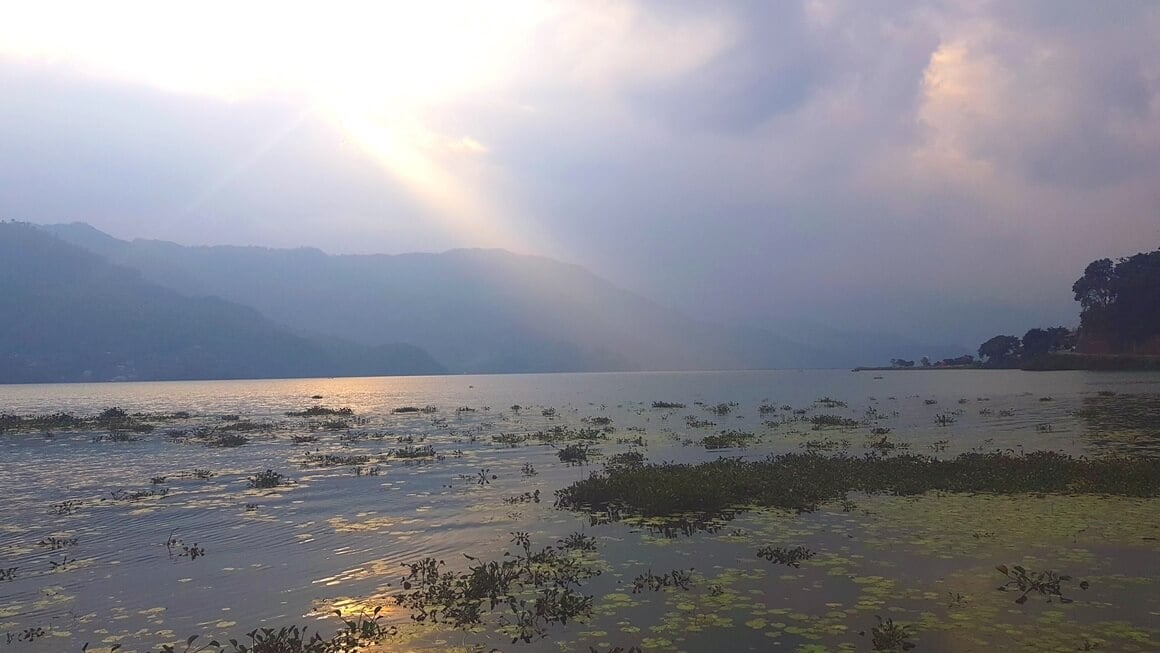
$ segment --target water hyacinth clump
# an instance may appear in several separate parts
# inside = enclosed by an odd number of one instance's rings
[[[758,461],[723,459],[695,464],[650,464],[634,467],[611,467],[556,492],[558,507],[606,512],[612,510],[656,517],[677,513],[714,513],[746,505],[810,511],[824,501],[844,498],[849,492],[884,493],[911,495],[934,491],[974,493],[1090,493],[1148,497],[1160,496],[1160,459],[1124,458],[1085,459],[1052,452],[1036,452],[1022,456],[1005,453],[966,453],[949,460],[910,454],[887,457],[869,455],[860,458],[803,453],[773,455]]]

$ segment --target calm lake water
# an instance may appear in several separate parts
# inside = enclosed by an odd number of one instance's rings
[[[639,450],[650,462],[707,460],[808,449],[862,456],[886,428],[892,441],[912,452],[947,457],[969,451],[1048,449],[1082,455],[1160,455],[1160,374],[990,371],[773,371],[765,372],[584,374],[0,386],[0,413],[95,415],[110,407],[150,414],[189,413],[157,424],[151,432],[117,438],[93,429],[0,434],[0,570],[17,569],[0,581],[0,651],[97,651],[118,644],[140,652],[199,633],[203,638],[238,637],[256,626],[310,623],[332,631],[331,610],[383,605],[385,617],[404,628],[383,650],[441,650],[478,644],[514,652],[643,646],[648,650],[761,650],[872,650],[871,629],[880,617],[911,625],[917,651],[1068,650],[1160,651],[1160,501],[1108,497],[864,496],[802,516],[754,509],[716,530],[671,537],[638,523],[593,524],[589,516],[553,508],[553,492],[598,471],[608,455]],[[498,618],[471,632],[410,625],[409,612],[394,605],[404,564],[430,555],[463,570],[467,553],[484,560],[501,559],[516,531],[527,531],[538,548],[580,530],[597,539],[590,562],[603,572],[582,585],[595,599],[592,619],[551,629],[541,640],[512,644]],[[1075,603],[1013,602],[994,566],[1003,564],[1056,570],[1091,584],[1065,592]],[[561,463],[556,447],[523,436],[554,427],[589,428],[606,422],[612,426],[587,465]],[[690,587],[632,593],[635,576],[675,569],[692,570]],[[758,546],[804,545],[817,554],[799,567],[778,566],[754,556]],[[205,447],[206,432],[249,421],[258,425],[241,447]],[[706,450],[701,438],[725,430],[753,432],[758,439],[744,449]],[[269,468],[293,482],[273,489],[251,489],[248,479]],[[858,426],[813,430],[808,417],[829,414],[858,421]],[[314,405],[350,409],[353,414],[315,417],[286,416]],[[430,445],[435,455],[401,459],[391,453]],[[685,403],[681,409],[652,408],[653,401]],[[434,407],[430,412],[392,412],[403,406]],[[205,552],[192,558],[182,546]]]

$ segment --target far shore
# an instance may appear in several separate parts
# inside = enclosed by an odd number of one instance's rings
[[[1016,369],[1027,371],[1072,371],[1076,370],[1099,371],[1160,371],[1160,355],[1116,354],[1087,354],[1071,352],[1054,352],[1045,356],[1029,361],[1022,362],[1019,366],[1011,368],[993,368],[980,365],[954,365],[901,367],[893,366],[862,366],[853,368],[854,372],[873,371],[920,371],[953,370]]]

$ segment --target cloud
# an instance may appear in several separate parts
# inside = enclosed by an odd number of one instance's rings
[[[1160,9],[1152,2],[1091,3],[1076,1],[847,3],[822,0],[771,3],[625,2],[524,2],[485,10],[472,3],[445,2],[399,15],[375,5],[344,3],[324,12],[305,4],[207,4],[183,21],[148,2],[80,16],[94,28],[78,31],[55,20],[77,6],[33,6],[0,28],[0,51],[8,77],[0,104],[6,149],[31,156],[0,153],[0,187],[29,191],[0,193],[0,211],[30,216],[61,215],[118,225],[121,233],[190,239],[176,215],[192,201],[217,240],[285,245],[296,237],[335,251],[433,249],[461,245],[496,245],[562,257],[683,307],[735,319],[763,320],[800,312],[842,322],[856,303],[860,320],[880,328],[908,330],[917,306],[939,296],[942,315],[977,324],[980,306],[1022,305],[1035,316],[1074,314],[1067,288],[1090,259],[1145,250],[1155,240],[1160,181]],[[70,184],[47,183],[52,170],[65,171]],[[127,11],[137,18],[114,28]]]

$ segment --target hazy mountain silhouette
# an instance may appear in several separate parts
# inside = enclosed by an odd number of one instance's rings
[[[923,352],[914,342],[908,349],[897,337],[875,339],[862,334],[844,345],[835,336],[809,345],[758,327],[727,327],[711,323],[711,316],[692,319],[618,287],[582,268],[543,257],[518,255],[502,250],[455,250],[439,254],[363,255],[328,255],[312,247],[288,250],[232,246],[192,247],[154,240],[122,241],[81,223],[42,227],[59,237],[141,272],[148,280],[189,295],[212,295],[255,308],[267,317],[301,334],[328,334],[368,345],[404,341],[422,347],[454,372],[513,372],[839,367],[909,355],[940,355],[946,348]],[[889,343],[889,351],[873,343]]]
[[[48,382],[125,379],[144,380],[295,377],[440,373],[445,370],[427,353],[410,345],[367,346],[335,339],[309,339],[290,333],[253,309],[215,297],[190,297],[145,280],[139,272],[115,265],[103,258],[24,223],[0,223],[0,293],[6,305],[5,319],[0,321],[0,382]]]

